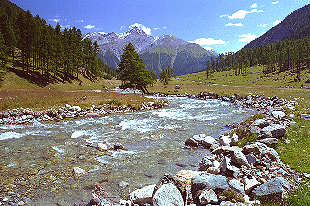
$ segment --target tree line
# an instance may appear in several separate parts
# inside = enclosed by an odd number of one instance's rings
[[[64,81],[69,81],[72,79],[78,79],[80,74],[92,80],[98,77],[109,77],[116,76],[116,71],[103,63],[101,59],[97,58],[99,51],[97,42],[93,42],[87,38],[83,38],[81,31],[75,27],[62,29],[58,23],[54,28],[38,15],[34,16],[28,11],[20,11],[9,7],[5,7],[0,10],[0,59],[4,65],[11,59],[14,66],[21,66],[25,73],[38,72],[44,77],[48,79],[51,77],[58,78]]]
[[[237,52],[228,52],[223,54],[219,54],[218,57],[207,62],[206,68],[207,78],[211,72],[217,71],[234,70],[235,76],[248,73],[247,68],[259,65],[263,65],[263,72],[266,73],[278,72],[291,71],[297,75],[297,80],[300,81],[300,74],[301,70],[306,69],[310,69],[310,37],[306,37],[301,39],[295,40],[283,40],[273,44],[269,44],[255,49],[244,48]]]

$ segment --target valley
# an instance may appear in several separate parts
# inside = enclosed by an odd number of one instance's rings
[[[26,2],[2,0],[0,4],[0,205],[11,206],[33,205],[90,206],[171,206],[225,205],[238,206],[310,205],[310,39],[309,35],[310,4],[288,1],[259,2],[246,6],[240,1],[218,3],[170,1],[146,2],[139,1],[121,2],[108,2],[96,1],[85,4],[81,1],[46,1],[44,6],[33,0]]]

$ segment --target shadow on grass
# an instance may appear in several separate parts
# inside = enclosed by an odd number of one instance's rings
[[[19,62],[15,62],[15,66],[18,66],[16,67],[7,67],[7,70],[14,73],[21,78],[25,79],[29,82],[37,85],[42,88],[47,86],[47,85],[56,83],[63,82],[61,83],[67,82],[71,83],[73,81],[72,80],[76,79],[75,77],[70,75],[71,76],[66,75],[67,77],[65,81],[63,79],[64,74],[62,72],[56,71],[53,76],[50,73],[44,74],[43,75],[41,70],[26,69],[22,69],[21,70],[22,66]]]

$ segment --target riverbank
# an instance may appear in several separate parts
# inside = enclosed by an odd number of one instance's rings
[[[222,136],[217,140],[211,137],[204,135],[196,135],[186,141],[185,144],[190,147],[204,147],[211,151],[211,155],[206,155],[201,162],[199,171],[186,170],[181,171],[176,174],[165,176],[159,181],[157,185],[151,185],[135,191],[130,194],[127,204],[137,203],[138,204],[146,204],[165,205],[175,203],[182,205],[189,203],[198,204],[237,205],[236,202],[240,202],[239,206],[243,204],[249,205],[261,203],[268,205],[281,203],[286,204],[286,202],[292,199],[300,203],[299,205],[308,204],[309,199],[303,194],[308,194],[307,189],[301,188],[305,193],[298,192],[298,186],[307,179],[310,175],[306,173],[299,173],[293,170],[287,165],[281,161],[278,151],[285,147],[284,143],[290,145],[291,137],[287,135],[287,130],[290,130],[290,126],[298,124],[301,118],[306,119],[310,117],[306,114],[299,114],[297,99],[289,101],[276,97],[267,97],[260,95],[250,95],[243,97],[238,95],[228,96],[222,96],[212,93],[201,93],[197,95],[186,95],[186,97],[204,99],[218,99],[224,101],[228,101],[239,106],[255,109],[260,113],[237,125],[229,125],[233,128],[230,133]],[[95,206],[98,202],[103,202],[107,201],[104,197],[100,197],[97,192],[101,190],[97,188],[92,201]],[[297,191],[293,196],[299,195],[305,199],[290,198],[290,193]],[[310,166],[308,162],[305,167],[308,170]],[[165,190],[169,190],[171,195],[166,194]],[[278,141],[281,146],[278,148]],[[190,189],[185,190],[186,186]]]
[[[266,120],[271,125],[280,121],[276,119],[274,120],[268,118],[272,118],[274,119],[274,115],[272,114],[271,109],[274,109],[276,112],[283,109],[285,115],[282,119],[284,125],[289,125],[292,118],[289,114],[297,114],[294,118],[298,118],[298,107],[297,100],[287,101],[280,98],[270,97],[265,97],[261,95],[249,95],[242,97],[238,95],[228,96],[223,96],[217,95],[213,93],[201,93],[197,95],[177,95],[183,97],[188,97],[194,99],[200,99],[205,100],[212,99],[219,100],[232,103],[238,107],[244,106],[249,108],[256,107],[257,110],[263,113],[264,112],[269,115]],[[69,113],[73,112],[77,112],[76,109],[79,110],[75,105],[75,107],[70,105],[65,108]],[[65,176],[72,175],[72,168],[66,168]],[[95,148],[95,150],[100,150],[101,146],[105,145],[100,145],[96,145],[86,146],[90,148]],[[54,180],[55,176],[59,176],[58,172],[52,175],[47,177],[49,179]],[[290,111],[286,110],[286,104],[292,108],[297,108],[295,112],[294,110]],[[238,128],[239,125],[235,125],[231,124],[232,125],[226,125],[235,128],[236,133],[239,129]],[[246,138],[244,144],[249,141],[253,141],[250,135],[250,140]],[[53,157],[54,153],[51,154],[49,154],[52,158],[48,160],[55,161]],[[77,142],[75,144],[82,146],[86,144]],[[265,118],[264,116],[256,116],[260,119]],[[225,142],[225,138],[222,138],[221,142]],[[283,115],[283,113],[274,114],[277,115]],[[256,156],[257,160],[262,157]],[[240,137],[244,137],[242,135],[236,134]],[[216,157],[220,160],[222,160],[221,157]],[[248,126],[253,122],[248,122]],[[43,168],[38,168],[38,172]],[[94,168],[89,168],[86,170],[91,170]],[[55,182],[58,181],[59,178],[56,178]],[[60,148],[56,147],[54,148],[58,150]],[[230,152],[226,153],[230,156]],[[56,191],[58,191],[58,187],[56,187]],[[167,96],[165,95],[157,95],[160,96]],[[222,143],[218,142],[219,146]],[[37,175],[36,171],[33,174]],[[269,178],[263,178],[266,180]],[[58,158],[56,161],[59,161]],[[244,128],[250,128],[246,127]]]

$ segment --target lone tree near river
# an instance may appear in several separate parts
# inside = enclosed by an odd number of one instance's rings
[[[144,66],[143,61],[139,55],[136,51],[134,47],[130,42],[124,49],[121,58],[121,60],[118,66],[119,78],[122,82],[121,88],[134,88],[139,89],[144,93],[149,93],[147,89],[147,86],[154,83],[156,80],[154,72],[145,69],[145,64]]]

